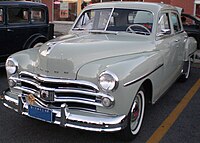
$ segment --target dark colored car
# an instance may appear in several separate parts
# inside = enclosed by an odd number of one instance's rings
[[[182,20],[183,26],[185,30],[188,34],[189,36],[194,37],[197,41],[198,46],[197,46],[199,50],[200,48],[200,20],[199,18],[192,15],[186,14],[181,14],[181,18]]]
[[[9,55],[21,50],[35,47],[53,38],[54,30],[54,25],[49,23],[48,10],[47,6],[43,4],[39,3],[29,2],[8,2],[3,1],[5,2],[0,2],[0,56],[0,67],[4,66],[4,64],[6,60]]]

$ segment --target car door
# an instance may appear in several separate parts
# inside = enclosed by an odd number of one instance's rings
[[[181,25],[180,19],[178,13],[176,12],[171,12],[170,18],[173,31],[174,35],[173,33],[173,39],[171,44],[173,44],[172,47],[173,45],[176,49],[176,66],[177,64],[175,72],[177,73],[177,77],[179,75],[182,69],[182,64],[183,64],[185,43],[186,41],[187,35],[184,31],[182,26]]]
[[[45,37],[49,37],[49,27],[48,22],[47,9],[46,9],[42,7],[32,7],[31,10],[31,17],[30,15],[31,19],[30,17],[31,21],[30,32],[31,35],[38,34],[38,33],[45,36]]]
[[[156,45],[159,52],[163,59],[163,74],[161,78],[160,79],[160,94],[158,95],[161,95],[170,87],[172,83],[176,80],[177,72],[176,70],[178,65],[177,58],[178,52],[177,54],[177,49],[179,49],[175,46],[177,45],[176,41],[173,31],[170,20],[170,12],[166,11],[167,12],[162,12],[159,17],[157,24],[156,44]]]
[[[0,7],[0,32],[1,30],[0,35],[0,45],[1,43],[0,50],[0,66],[2,66],[1,64],[3,63],[8,55],[7,42],[6,30],[5,17],[5,11],[4,7]]]
[[[25,7],[13,6],[11,6],[7,8],[7,30],[8,42],[9,54],[10,54],[14,53],[23,49],[23,47],[24,43],[28,40],[26,39],[29,38],[29,8]]]

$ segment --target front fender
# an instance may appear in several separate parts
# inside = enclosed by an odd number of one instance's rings
[[[115,99],[115,105],[111,108],[107,109],[102,107],[98,107],[98,111],[100,112],[121,115],[125,114],[127,115],[131,107],[134,98],[138,90],[142,84],[146,79],[150,79],[154,77],[159,78],[159,76],[155,75],[154,71],[158,68],[163,65],[163,59],[156,53],[158,52],[150,52],[148,53],[143,53],[123,56],[104,59],[92,62],[85,65],[79,70],[77,75],[77,79],[86,80],[92,82],[98,86],[98,78],[101,73],[102,72],[107,70],[112,72],[116,74],[119,79],[119,85],[118,87],[115,91],[111,92],[105,94],[107,94],[114,97]],[[100,92],[103,92],[99,86]],[[152,77],[153,72],[154,74]],[[157,84],[156,82],[154,85]]]
[[[15,59],[18,64],[19,62],[18,72],[23,71],[25,71],[34,72],[35,64],[36,59],[38,58],[37,54],[39,50],[39,48],[31,48],[33,49],[24,50],[16,53],[10,56],[9,58],[11,58]]]

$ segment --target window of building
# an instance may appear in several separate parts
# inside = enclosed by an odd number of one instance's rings
[[[200,4],[196,4],[196,15],[199,19],[200,17]]]
[[[28,8],[24,8],[12,7],[13,8],[8,8],[8,23],[26,23],[30,22],[28,20]]]
[[[45,22],[45,11],[43,9],[37,8],[33,8],[31,11],[31,19],[32,23],[38,23]]]
[[[77,0],[54,0],[54,21],[74,21],[76,19],[77,15]]]

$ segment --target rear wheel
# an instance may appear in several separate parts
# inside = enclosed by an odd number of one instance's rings
[[[182,73],[181,77],[180,78],[181,81],[186,81],[189,77],[190,72],[191,68],[191,57],[189,57],[188,61],[185,61],[183,66]]]
[[[123,140],[131,140],[137,135],[140,130],[142,123],[144,115],[145,105],[145,93],[143,88],[140,88],[135,97],[130,111],[128,115],[127,126],[126,128],[121,131],[121,135],[123,135]]]

